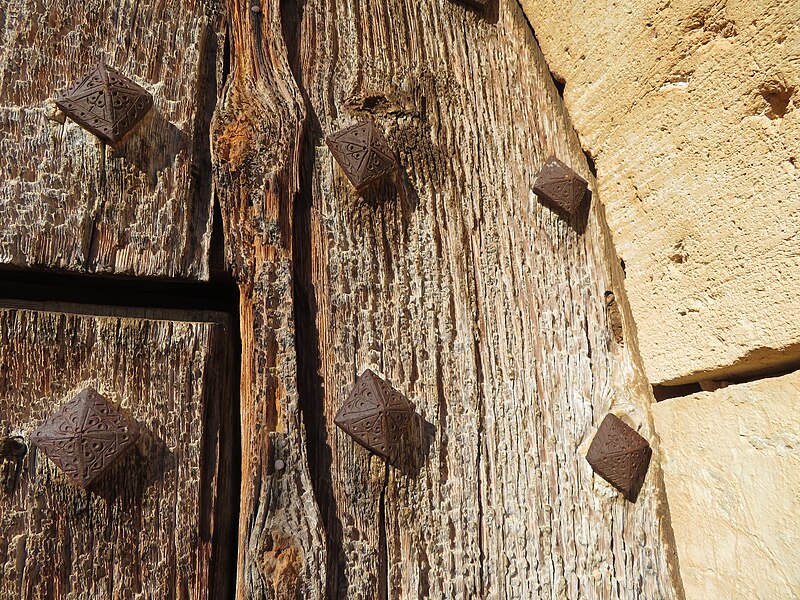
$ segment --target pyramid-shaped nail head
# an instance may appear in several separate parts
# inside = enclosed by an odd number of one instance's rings
[[[104,397],[92,388],[87,388],[49,417],[31,434],[31,441],[39,448],[78,486],[85,489],[101,476],[135,444],[139,433],[138,424],[124,415]]]
[[[539,173],[533,188],[534,192],[551,205],[571,216],[576,214],[582,202],[588,187],[588,182],[569,167],[552,155],[545,163]]]
[[[411,424],[415,409],[411,402],[372,371],[367,368],[357,380],[355,386],[335,417],[335,423],[358,443],[391,463],[398,461],[402,439]]]
[[[371,121],[363,121],[327,136],[326,142],[334,157],[352,184],[357,190],[361,190],[381,179],[398,168],[398,164],[383,135]]]
[[[153,106],[153,98],[149,92],[106,64],[100,63],[70,88],[56,95],[55,101],[58,107],[71,119],[107,143],[114,144],[124,137],[129,131],[135,127]]]
[[[630,501],[635,501],[643,483],[648,469],[652,451],[647,440],[613,414],[608,413],[602,422],[590,446],[586,457],[595,472],[622,492]]]

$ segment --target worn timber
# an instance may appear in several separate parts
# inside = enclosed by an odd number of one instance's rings
[[[207,279],[215,205],[224,237],[225,264],[239,287],[241,347],[240,415],[241,469],[235,585],[237,598],[520,598],[681,599],[648,403],[652,398],[640,367],[619,269],[599,202],[594,197],[569,221],[542,204],[531,190],[543,162],[553,153],[597,189],[591,172],[528,23],[514,0],[495,0],[479,11],[450,0],[274,0],[85,2],[14,0],[0,31],[0,262],[15,266],[146,277]],[[163,381],[171,347],[175,373],[189,373],[187,346],[204,356],[203,327],[143,320],[138,340],[152,340],[156,349],[135,359],[112,331],[103,334],[96,366],[132,406],[142,400],[144,420],[169,419],[168,435],[195,440],[198,415],[174,416],[176,403],[196,396],[205,371],[197,367],[174,398]],[[155,114],[115,150],[50,111],[50,97],[102,57],[154,94]],[[414,403],[420,416],[419,452],[395,469],[335,428],[334,417],[364,367],[375,370]],[[608,410],[624,416],[653,446],[654,459],[639,498],[632,504],[592,472],[583,455]],[[323,141],[326,136],[365,118],[373,120],[399,158],[400,170],[390,179],[358,194]],[[17,408],[25,395],[42,415],[91,375],[36,368],[37,377],[12,376],[16,387],[0,388],[0,417]],[[141,594],[172,597],[150,570],[169,573],[177,559],[166,555],[198,524],[191,511],[159,529],[149,558],[132,577]],[[53,360],[94,360],[79,327],[103,329],[99,314],[84,321],[68,315],[41,317],[17,336],[54,331],[58,322],[76,330]],[[139,513],[133,505],[112,514],[115,504],[92,499],[93,526],[105,533]],[[42,494],[15,502],[46,502],[47,493],[66,495],[53,469],[38,462],[27,485],[36,482]],[[19,555],[23,533],[1,537],[2,566],[20,586]],[[75,529],[65,531],[54,551],[67,557],[87,540]],[[197,595],[212,577],[201,571],[189,592]],[[13,420],[28,428],[40,414],[14,414]],[[131,378],[155,372],[136,393]],[[199,486],[203,476],[191,471],[186,485]],[[173,402],[147,404],[159,391]],[[203,433],[203,448],[217,439]]]
[[[632,505],[594,476],[583,455],[597,425],[610,408],[627,414],[645,436],[653,438],[648,412],[649,392],[628,348],[616,344],[606,315],[604,293],[619,289],[600,203],[592,201],[570,223],[541,203],[531,191],[539,168],[552,153],[593,183],[593,177],[528,23],[514,0],[492,1],[484,14],[446,0],[309,0],[285,27],[296,78],[307,100],[309,124],[295,229],[301,395],[309,436],[312,480],[328,534],[328,595],[334,598],[677,598],[659,473],[654,468],[637,503]],[[415,403],[424,420],[421,464],[391,469],[331,425],[357,374],[366,366],[376,368]],[[402,171],[394,181],[361,195],[355,192],[323,142],[325,136],[363,118],[373,119],[399,155]]]
[[[226,244],[226,261],[240,287],[240,329],[242,344],[241,394],[242,476],[237,584],[237,598],[323,598],[327,578],[325,531],[312,491],[303,422],[299,402],[295,329],[293,239],[294,200],[299,191],[299,156],[306,118],[303,100],[289,67],[281,26],[279,2],[261,2],[259,11],[251,10],[252,1],[232,0],[228,3],[230,66],[212,123],[212,161],[214,172],[214,192],[220,204]],[[283,471],[273,469],[275,459],[287,465]]]
[[[88,385],[97,389],[139,423],[139,437],[135,449],[86,492],[72,483],[44,453],[29,445],[20,476],[10,493],[0,493],[0,598],[60,599],[103,598],[229,598],[234,564],[229,540],[235,533],[233,439],[231,405],[232,361],[227,318],[219,313],[188,314],[157,310],[138,311],[49,303],[6,303],[0,310],[0,436],[28,436],[38,423]]]
[[[138,1],[13,0],[0,7],[0,264],[99,273],[207,279],[213,214],[210,188],[209,123],[217,92],[214,82],[220,34],[214,3],[202,0]],[[138,127],[116,146],[107,145],[64,116],[57,108],[53,98],[102,59],[152,93],[155,105]]]

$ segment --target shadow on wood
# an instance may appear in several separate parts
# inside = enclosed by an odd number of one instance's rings
[[[170,122],[154,107],[137,127],[118,145],[110,148],[110,159],[116,159],[121,158],[137,167],[142,172],[146,174],[151,186],[155,186],[159,173],[165,169],[173,165],[178,154],[186,150],[189,146],[189,135]]]
[[[141,504],[146,489],[156,481],[163,478],[164,474],[176,468],[175,454],[170,451],[163,440],[157,437],[144,425],[140,425],[140,438],[135,448],[111,468],[109,472],[90,488],[91,493],[102,498],[109,504],[118,504],[123,512],[131,511]]]
[[[406,171],[401,167],[397,172],[374,184],[362,190],[359,195],[364,204],[374,209],[390,203],[398,203],[403,213],[403,222],[406,223],[408,215],[416,209],[419,203],[419,196]]]
[[[536,195],[537,199],[543,206],[557,214],[560,218],[569,223],[578,234],[582,234],[585,232],[590,212],[592,192],[591,188],[587,188],[576,210],[574,215],[572,215],[557,204],[548,200],[542,196]]]
[[[408,430],[401,440],[398,457],[393,466],[399,470],[402,474],[412,479],[416,478],[429,455],[436,432],[435,426],[420,415],[415,413]]]

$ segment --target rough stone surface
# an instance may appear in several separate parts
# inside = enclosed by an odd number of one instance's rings
[[[688,600],[718,598],[786,599],[800,597],[800,555],[797,551],[800,536],[800,370],[789,375],[736,385],[655,404],[653,410],[656,429],[661,439],[661,459],[681,572]]]
[[[637,0],[630,2],[583,0],[567,3],[550,0],[521,0],[555,78],[565,82],[564,99],[585,150],[595,159],[600,202],[604,203],[617,250],[626,267],[626,284],[648,376],[652,383],[680,383],[752,371],[800,357],[800,222],[800,78],[798,10],[795,0]]]

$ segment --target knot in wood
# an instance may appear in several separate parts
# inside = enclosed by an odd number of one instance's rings
[[[16,460],[25,456],[27,452],[27,448],[22,437],[18,436],[0,437],[0,459]]]

